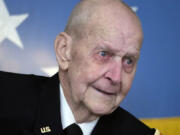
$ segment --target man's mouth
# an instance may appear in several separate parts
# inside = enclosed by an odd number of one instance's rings
[[[106,90],[100,90],[102,89],[95,88],[96,91],[97,89],[97,91],[106,95],[115,95],[115,93],[104,91]]]

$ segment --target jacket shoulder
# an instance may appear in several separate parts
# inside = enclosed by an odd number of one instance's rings
[[[1,96],[0,101],[4,99],[4,103],[6,103],[5,100],[6,102],[8,99],[9,102],[14,100],[18,101],[20,100],[29,101],[27,100],[32,101],[35,97],[36,99],[41,92],[41,85],[45,84],[45,82],[50,78],[46,77],[29,74],[22,74],[16,73],[4,72],[0,71],[0,91],[1,93],[0,98]]]
[[[1,92],[5,91],[4,90],[8,91],[9,90],[12,92],[16,90],[17,94],[18,92],[22,92],[23,93],[24,91],[28,92],[28,90],[35,90],[36,87],[45,81],[49,79],[48,77],[39,76],[31,74],[24,74],[16,73],[4,72],[0,71],[0,85],[1,83],[0,87]],[[37,90],[33,92],[38,92]],[[34,89],[31,89],[32,88]]]
[[[45,77],[33,75],[29,75],[14,73],[4,72],[0,72],[0,107],[1,105],[0,114],[0,122],[1,126],[3,122],[4,128],[4,129],[8,127],[13,127],[18,130],[18,127],[23,127],[27,129],[28,129],[32,128],[33,122],[34,124],[35,118],[34,117],[37,111],[39,103],[39,101],[42,89],[41,88],[44,83],[50,78],[46,77]]]
[[[120,125],[122,126],[117,128],[122,130],[120,131],[124,134],[128,134],[128,135],[132,134],[145,135],[154,135],[155,130],[150,128],[134,116],[127,111],[120,107],[118,107],[111,115],[112,119],[116,125],[114,126]]]
[[[93,130],[93,135],[95,134],[99,134],[108,135],[108,134],[115,135],[154,135],[155,130],[150,128],[143,123],[131,114],[125,110],[120,107],[118,107],[114,112],[108,115],[102,116],[98,122],[96,126],[94,132]]]
[[[48,77],[41,76],[30,74],[24,74],[16,73],[8,72],[0,71],[0,80],[3,81],[9,81],[7,82],[11,81],[13,84],[13,81],[23,81],[21,80],[28,81],[34,81],[32,80],[38,81],[42,81],[48,79]]]

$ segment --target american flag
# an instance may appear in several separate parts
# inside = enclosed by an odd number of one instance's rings
[[[180,117],[180,109],[179,105],[180,101],[180,54],[180,37],[179,39],[180,31],[180,1],[178,0],[133,0],[124,0],[137,14],[142,22],[144,33],[144,43],[141,52],[141,56],[133,85],[131,90],[126,98],[121,105],[136,116],[140,118],[159,118]],[[63,31],[68,18],[73,8],[80,0],[10,0],[0,0],[0,70],[14,72],[29,74],[35,74],[49,76],[55,73],[58,69],[54,52],[54,40],[57,34]],[[180,120],[179,122],[179,128],[180,126]]]

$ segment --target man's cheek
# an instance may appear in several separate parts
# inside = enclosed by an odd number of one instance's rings
[[[128,93],[130,89],[132,84],[132,80],[130,79],[125,80],[122,84],[122,91],[125,95],[126,94]]]

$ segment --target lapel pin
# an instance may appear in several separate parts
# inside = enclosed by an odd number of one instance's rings
[[[40,128],[41,133],[46,133],[51,132],[51,130],[49,126],[44,127]]]

